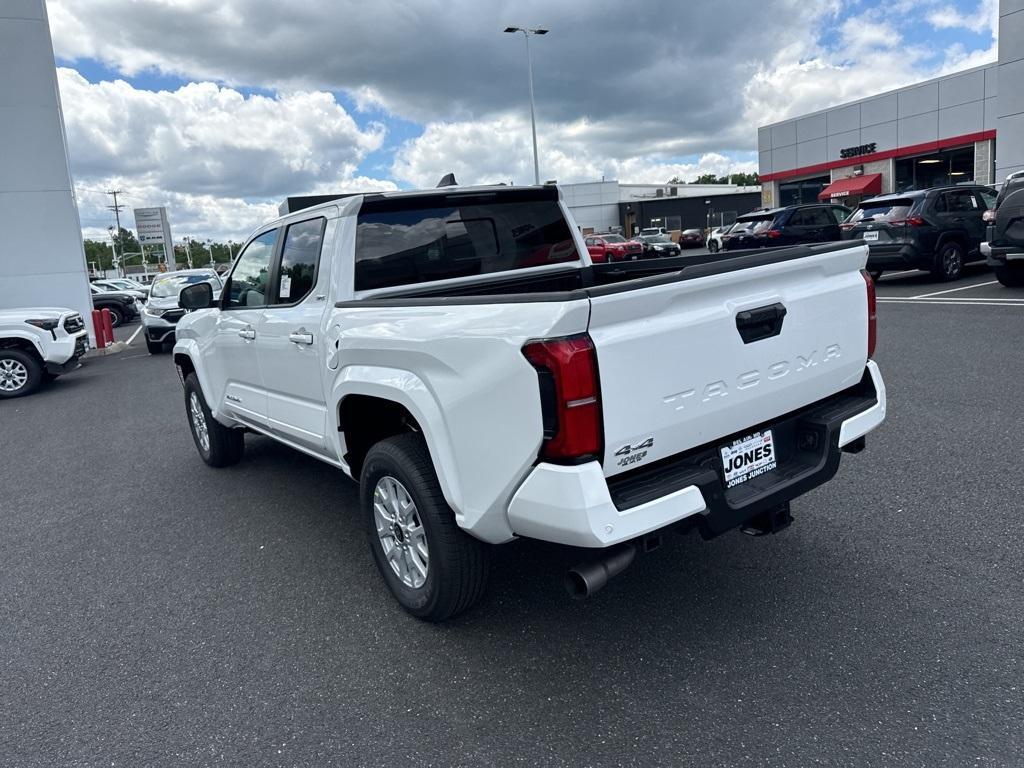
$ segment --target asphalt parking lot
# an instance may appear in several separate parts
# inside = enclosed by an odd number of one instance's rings
[[[890,415],[859,456],[846,456],[837,479],[794,503],[795,525],[775,537],[674,537],[587,603],[568,600],[558,580],[575,553],[526,541],[498,549],[488,594],[478,609],[445,626],[425,625],[405,615],[391,599],[372,564],[356,514],[356,487],[339,472],[263,438],[248,437],[246,459],[231,470],[209,470],[198,458],[187,430],[181,392],[169,356],[150,357],[138,337],[126,353],[96,360],[31,397],[0,403],[4,477],[0,521],[0,762],[13,765],[414,765],[1019,766],[1024,749],[1022,539],[1020,442],[1023,369],[1024,293],[993,286],[991,272],[974,268],[962,282],[938,286],[923,275],[886,275],[879,286],[879,360],[889,388]]]

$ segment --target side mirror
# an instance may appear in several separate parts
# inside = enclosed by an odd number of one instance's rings
[[[206,282],[200,282],[185,287],[180,293],[178,299],[179,307],[189,311],[211,307],[213,304],[213,289],[210,283]]]

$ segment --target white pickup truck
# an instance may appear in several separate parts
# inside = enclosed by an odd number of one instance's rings
[[[287,214],[255,231],[241,250],[218,301],[207,283],[187,287],[178,300],[189,313],[178,323],[174,359],[184,385],[187,417],[200,455],[212,467],[233,464],[241,458],[246,430],[266,435],[343,470],[359,482],[366,530],[379,571],[402,606],[417,617],[441,621],[470,607],[484,592],[489,546],[528,537],[592,550],[592,558],[567,574],[567,586],[578,595],[590,594],[673,527],[711,537],[739,527],[754,533],[775,532],[789,523],[789,500],[831,479],[843,451],[856,452],[885,416],[885,389],[872,355],[875,339],[874,284],[863,270],[868,250],[859,242],[729,253],[727,257],[674,258],[623,264],[593,264],[556,186],[459,188],[349,196]]]
[[[26,307],[0,310],[0,399],[27,395],[37,390],[42,383],[78,367],[80,359],[88,349],[88,335],[81,313],[70,309],[47,307]]]

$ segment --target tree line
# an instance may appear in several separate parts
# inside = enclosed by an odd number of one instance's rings
[[[193,266],[198,267],[208,265],[212,259],[215,264],[229,263],[238,252],[240,245],[231,241],[227,243],[203,241],[187,237],[183,242],[174,244],[175,260],[179,266],[187,265],[190,254]],[[96,240],[85,238],[83,242],[88,267],[106,270],[114,269],[114,253],[111,240]],[[125,266],[141,265],[142,247],[134,233],[129,229],[121,228],[119,233],[111,238],[118,254],[124,256],[123,262]],[[145,251],[146,262],[152,267],[165,260],[161,248],[150,246]]]
[[[708,173],[700,175],[693,182],[686,182],[678,177],[674,177],[667,182],[669,184],[732,184],[740,186],[758,186],[760,182],[758,173],[736,173],[725,176],[717,176],[713,173]]]

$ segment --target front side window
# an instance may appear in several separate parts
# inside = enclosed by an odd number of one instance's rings
[[[390,287],[485,274],[579,260],[572,233],[556,199],[507,192],[500,194],[468,195],[455,194],[405,200],[398,198],[365,204],[357,219],[355,290]]]
[[[267,292],[271,262],[276,244],[277,230],[273,230],[259,236],[249,243],[238,258],[228,281],[228,290],[224,308],[228,309],[261,307],[266,306]]]
[[[276,297],[278,303],[289,304],[300,302],[312,289],[315,281],[326,220],[322,217],[293,224],[287,228],[282,250],[280,270],[278,274]]]

